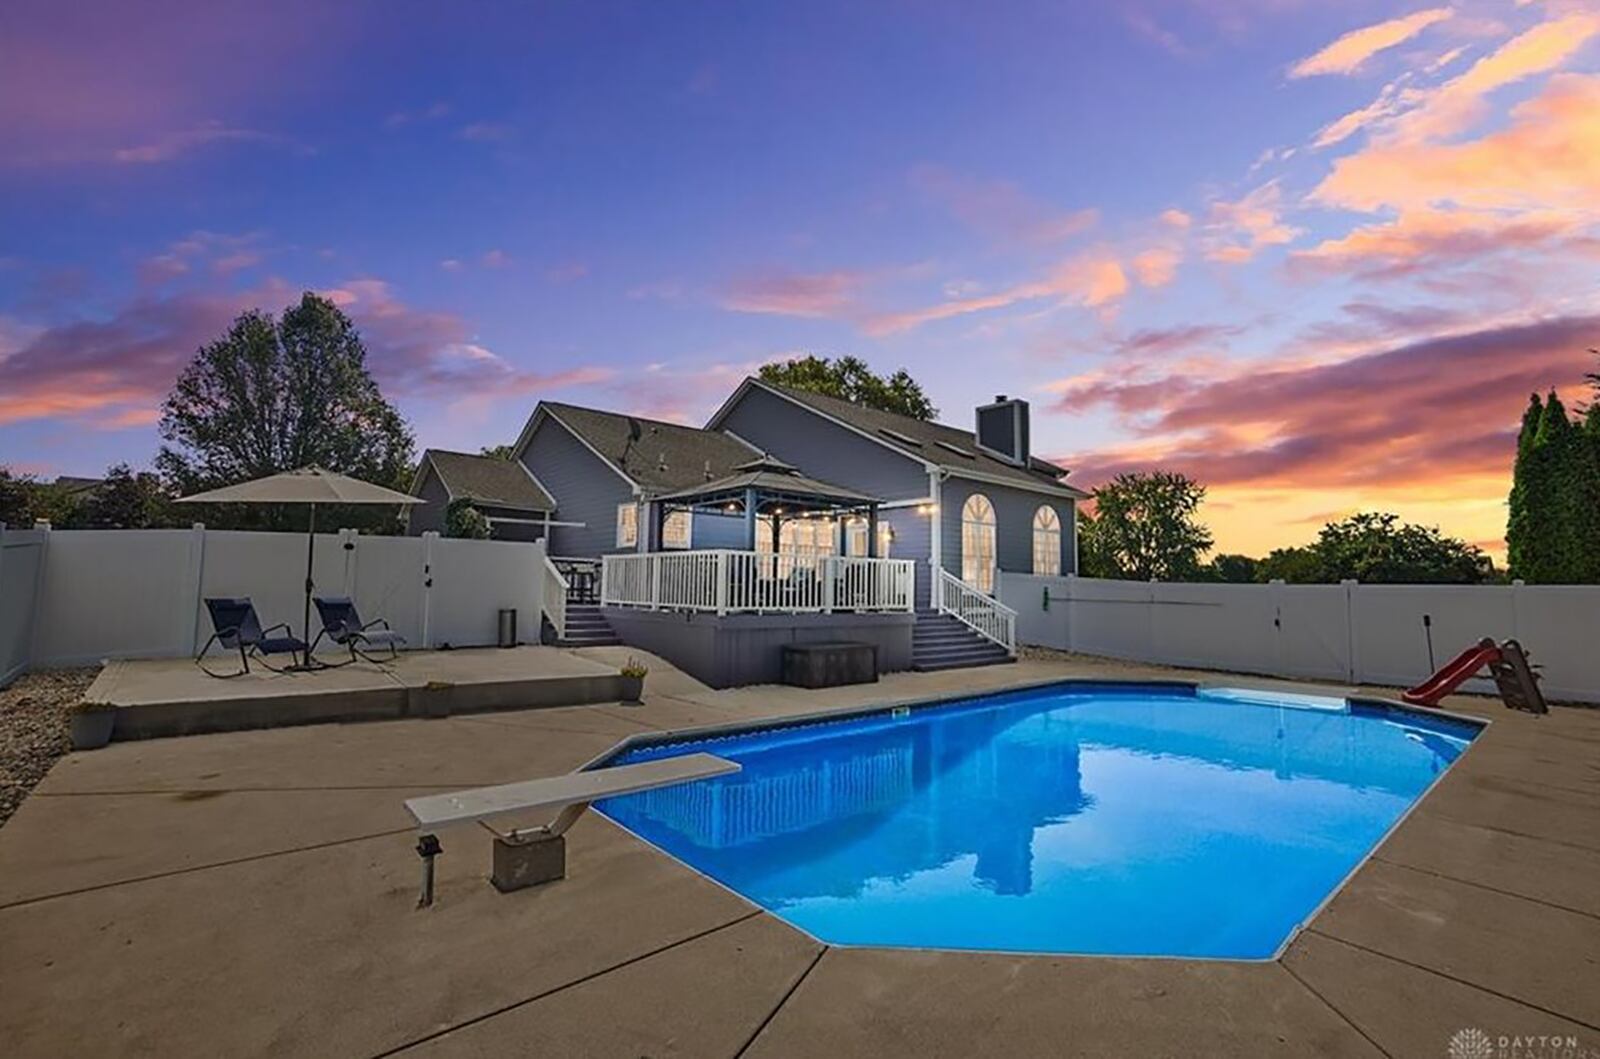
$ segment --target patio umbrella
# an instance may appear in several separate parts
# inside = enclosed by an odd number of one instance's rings
[[[315,512],[318,504],[411,505],[427,502],[416,497],[316,467],[308,467],[179,498],[179,503],[309,504],[307,554],[302,634],[307,645],[301,669],[311,669],[309,618],[314,585],[312,576],[315,539]]]

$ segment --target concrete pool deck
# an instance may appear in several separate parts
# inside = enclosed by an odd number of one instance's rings
[[[85,700],[117,706],[113,741],[311,724],[615,702],[622,692],[618,667],[554,647],[525,645],[510,649],[487,648],[406,651],[391,659],[346,661],[338,652],[316,656],[335,665],[307,673],[275,672],[256,663],[249,672],[223,679],[204,672],[190,659],[114,660],[106,664],[85,694]],[[207,664],[225,673],[238,669],[237,656],[208,655]]]
[[[1183,1055],[1443,1056],[1454,1033],[1474,1027],[1494,1038],[1557,1037],[1600,1051],[1600,710],[1558,709],[1543,719],[1511,712],[1491,701],[1457,696],[1445,705],[1495,722],[1278,961],[1257,963],[1003,955],[829,947],[816,942],[590,813],[568,834],[569,879],[504,896],[487,885],[488,834],[446,832],[434,908],[414,910],[418,863],[402,800],[415,794],[522,779],[576,767],[627,735],[974,691],[1069,677],[1174,678],[1308,691],[1308,685],[1072,659],[1046,659],[983,669],[889,676],[879,684],[814,692],[768,687],[715,692],[654,660],[644,707],[604,705],[134,741],[64,758],[0,833],[0,1038],[8,1055],[604,1056]],[[630,652],[601,647],[578,653],[611,664]]]

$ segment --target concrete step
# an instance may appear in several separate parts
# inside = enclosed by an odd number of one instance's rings
[[[1013,663],[1015,659],[1002,651],[998,657],[988,657],[981,659],[971,660],[963,659],[919,662],[913,661],[912,671],[923,672],[932,672],[963,668],[970,668],[982,666]]]
[[[1011,657],[1001,648],[981,648],[972,645],[971,648],[964,648],[959,651],[912,651],[911,662],[944,662],[981,661],[990,657]]]

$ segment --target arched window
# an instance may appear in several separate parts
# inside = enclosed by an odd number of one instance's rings
[[[1061,568],[1061,524],[1057,512],[1047,504],[1037,508],[1033,521],[1033,571],[1034,575],[1059,576]]]
[[[973,493],[966,501],[962,510],[962,531],[961,546],[962,580],[983,593],[993,594],[996,557],[996,518],[991,502],[982,493]]]

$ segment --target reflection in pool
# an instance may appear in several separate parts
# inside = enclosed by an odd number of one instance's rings
[[[640,836],[820,938],[833,943],[1022,951],[1267,958],[1471,740],[1475,726],[1379,707],[1346,707],[1342,700],[1264,699],[1257,693],[1199,693],[1168,686],[1059,685],[933,708],[630,749],[613,764],[703,749],[742,763],[739,774],[605,801],[601,811]]]

